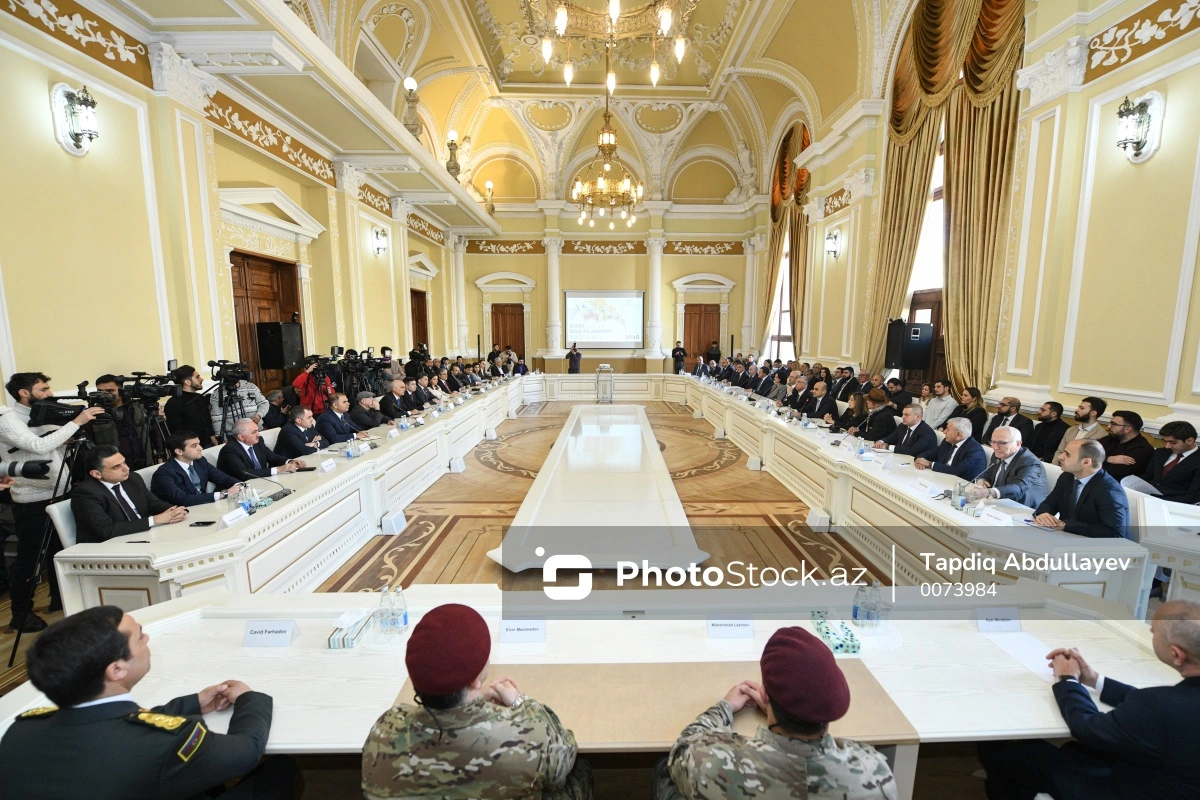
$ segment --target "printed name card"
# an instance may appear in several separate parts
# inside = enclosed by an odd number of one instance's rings
[[[1021,628],[1018,607],[1001,607],[999,608],[980,608],[976,610],[977,623],[979,632],[988,633],[1019,632]]]
[[[546,638],[546,620],[513,620],[501,619],[499,629],[498,641],[502,643],[525,643],[544,642]]]
[[[1004,526],[1012,525],[1012,517],[1000,510],[986,505],[980,514],[980,518],[990,524]]]
[[[328,473],[334,471],[337,466],[336,460],[330,458],[323,461],[318,468],[319,473]]]
[[[919,492],[928,496],[932,496],[940,493],[933,481],[927,478],[919,478],[916,483],[916,487]]]
[[[730,639],[742,639],[753,638],[754,634],[753,625],[753,620],[747,619],[732,619],[708,618],[707,625],[709,638]]]
[[[387,438],[390,439],[398,437],[400,434],[400,429],[396,428],[397,427],[392,427],[387,434]]]
[[[290,646],[293,636],[297,632],[294,620],[248,620],[246,624],[243,647],[286,647]]]
[[[364,455],[370,452],[371,446],[369,442],[361,442],[358,446],[359,453]]]
[[[221,517],[221,523],[220,527],[224,528],[228,527],[236,522],[249,516],[245,508],[239,505],[237,508],[228,512]]]

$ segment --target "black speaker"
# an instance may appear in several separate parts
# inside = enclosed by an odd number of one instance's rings
[[[262,322],[256,324],[256,329],[260,367],[266,369],[288,369],[302,366],[304,356],[303,347],[302,327],[300,323]]]
[[[933,328],[931,323],[909,323],[903,320],[893,320],[888,325],[885,365],[888,369],[917,370],[929,370],[932,355],[933,335]]]

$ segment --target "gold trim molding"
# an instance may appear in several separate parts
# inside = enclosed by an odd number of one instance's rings
[[[332,162],[312,152],[311,148],[285,132],[275,127],[219,91],[210,100],[205,109],[205,116],[217,126],[268,153],[289,163],[330,186],[336,186],[336,178]]]
[[[1088,46],[1089,51],[1085,74],[1085,83],[1092,81],[1134,60],[1150,53],[1200,28],[1200,3],[1196,0],[1157,0],[1090,39]]]
[[[824,198],[824,216],[830,216],[851,204],[851,195],[844,187],[832,193]]]
[[[621,241],[605,241],[565,240],[562,252],[566,255],[643,255],[647,253],[646,241],[633,240]]]
[[[388,197],[364,182],[359,189],[359,201],[378,211],[386,216],[390,216],[391,212],[391,202]]]
[[[422,217],[414,213],[410,212],[407,219],[407,226],[410,231],[440,246],[446,245],[446,233]]]
[[[668,241],[664,250],[664,255],[712,256],[725,255],[744,255],[744,246],[741,240],[734,241]]]
[[[507,241],[493,240],[469,240],[465,252],[469,254],[492,255],[533,255],[546,253],[545,248],[540,238],[535,240],[511,240]]]
[[[48,34],[59,41],[147,87],[152,87],[152,73],[146,45],[73,0],[9,0],[0,3],[0,7],[18,19]]]

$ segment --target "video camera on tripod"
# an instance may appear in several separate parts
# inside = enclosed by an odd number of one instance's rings
[[[214,361],[208,361],[207,366],[213,369],[212,379],[230,391],[235,391],[240,381],[252,382],[252,374],[249,369],[249,365],[243,362],[233,362],[223,359]]]
[[[141,402],[148,410],[152,407],[157,410],[160,398],[168,398],[182,394],[182,388],[174,383],[174,377],[170,375],[151,375],[147,372],[135,371],[129,376],[114,376],[115,382],[118,382],[120,395],[124,403]],[[130,382],[133,386],[127,386]]]

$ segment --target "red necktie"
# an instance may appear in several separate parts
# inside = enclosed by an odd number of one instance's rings
[[[1163,466],[1162,475],[1165,477],[1178,463],[1180,459],[1178,454],[1173,454],[1170,460]]]

